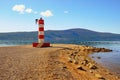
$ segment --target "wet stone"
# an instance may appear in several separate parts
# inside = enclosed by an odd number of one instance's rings
[[[101,57],[97,57],[97,59],[101,59]]]

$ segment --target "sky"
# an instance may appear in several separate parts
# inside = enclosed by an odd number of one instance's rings
[[[0,0],[0,33],[9,32],[22,32],[37,31],[39,25],[35,24],[35,19],[39,19],[41,16],[45,21],[45,30],[62,30],[76,28],[80,28],[87,29],[100,32],[107,32],[120,34],[120,0]]]

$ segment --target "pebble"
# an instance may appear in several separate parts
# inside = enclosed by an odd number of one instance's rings
[[[96,77],[99,79],[105,80],[105,79],[102,75],[98,74],[95,74],[95,78]]]
[[[73,62],[71,58],[69,56],[68,58],[68,63],[72,63]]]
[[[80,63],[85,66],[89,63],[89,61],[85,59],[85,60]]]
[[[74,60],[74,64],[78,64],[78,61],[76,60]]]
[[[88,72],[93,73],[93,71],[91,70]]]
[[[84,71],[87,71],[81,66],[80,65],[77,69]]]
[[[97,66],[91,63],[89,63],[88,66],[89,69],[97,69]]]
[[[73,61],[72,60],[68,60],[68,63],[72,63]]]
[[[63,66],[63,69],[67,69],[67,67],[65,66]]]

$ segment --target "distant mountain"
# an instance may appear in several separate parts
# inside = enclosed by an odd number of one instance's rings
[[[52,42],[53,43],[76,43],[82,41],[120,41],[120,34],[106,33],[98,32],[85,29],[76,28],[76,29],[60,30],[49,30],[45,31],[45,40],[48,41]],[[37,41],[37,32],[12,32],[10,33],[0,33],[0,40],[25,40],[25,41],[29,40],[33,41]]]

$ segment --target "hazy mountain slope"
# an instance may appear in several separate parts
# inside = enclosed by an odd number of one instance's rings
[[[109,41],[113,41],[120,40],[120,34],[105,33],[97,32],[85,29],[76,28],[76,29],[60,30],[49,30],[45,31],[45,39],[46,41],[61,43],[70,43],[82,41],[102,41],[100,40],[104,41],[109,40]],[[37,32],[15,32],[11,33],[0,33],[0,40],[28,40],[37,41]]]

